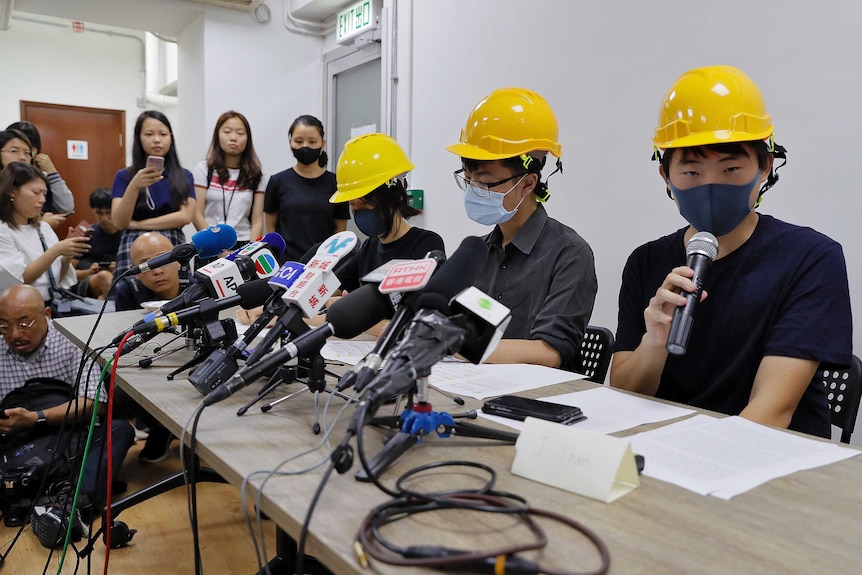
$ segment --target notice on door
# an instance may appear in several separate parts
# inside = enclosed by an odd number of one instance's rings
[[[67,159],[74,160],[88,160],[88,142],[79,140],[67,140]]]

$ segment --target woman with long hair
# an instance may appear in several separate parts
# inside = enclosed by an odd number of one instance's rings
[[[61,241],[48,223],[41,221],[40,218],[48,189],[48,180],[39,169],[28,162],[9,162],[0,173],[0,292],[18,283],[30,284],[37,288],[46,302],[50,301],[51,273],[57,286],[67,288],[77,283],[76,275],[70,265],[71,259],[87,252],[90,248],[88,237],[73,234],[71,228],[69,237]]]
[[[123,231],[117,259],[115,277],[128,269],[131,263],[129,252],[132,242],[140,235],[149,231],[157,231],[169,238],[174,246],[186,242],[182,227],[192,222],[195,209],[195,193],[192,173],[180,166],[171,126],[167,117],[161,112],[149,110],[141,113],[136,121],[133,140],[132,164],[116,173],[112,187],[112,218],[117,228]],[[148,161],[149,157],[162,157],[163,168]]]
[[[272,176],[266,188],[264,209],[267,231],[276,231],[285,239],[286,247],[280,262],[297,261],[313,246],[337,232],[346,230],[349,211],[347,204],[337,205],[330,204],[328,199],[336,190],[335,174],[325,169],[328,158],[324,150],[325,144],[323,125],[316,117],[304,114],[293,122],[288,132],[291,149],[296,160],[295,166]]]
[[[237,233],[238,247],[263,235],[263,201],[267,178],[263,175],[259,159],[254,149],[250,125],[245,116],[235,111],[227,111],[220,116],[216,122],[206,160],[198,163],[194,170],[194,182],[196,194],[196,206],[194,220],[195,227],[200,230],[214,224],[226,224],[232,226]]]

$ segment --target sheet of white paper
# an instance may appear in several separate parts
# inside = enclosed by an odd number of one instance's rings
[[[693,409],[678,407],[619,392],[607,387],[597,387],[593,389],[540,398],[544,400],[581,408],[587,419],[574,424],[577,428],[603,434],[609,434],[648,423],[664,421],[693,413]],[[480,412],[481,416],[517,429],[523,429],[523,422],[488,415]]]
[[[243,324],[239,322],[235,322],[236,324],[237,335],[241,337],[247,332],[250,326],[246,324]],[[270,328],[264,328],[258,335],[257,337],[261,338],[265,336],[268,332]]]
[[[343,341],[328,341],[321,350],[321,355],[325,360],[341,362],[347,365],[354,365],[362,359],[374,348],[375,341],[355,341],[345,340]]]
[[[523,364],[484,364],[476,365],[464,362],[440,362],[432,368],[429,383],[444,391],[460,396],[468,396],[477,399],[508,394],[513,394],[527,390],[584,378],[587,376],[543,366]]]
[[[645,456],[645,475],[666,481],[698,493],[728,499],[773,479],[801,470],[817,467],[858,455],[858,451],[842,447],[832,443],[814,440],[759,425],[739,417],[715,418],[699,415],[689,419],[631,437],[634,452]]]

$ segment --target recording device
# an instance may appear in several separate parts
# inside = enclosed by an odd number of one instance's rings
[[[521,421],[528,417],[533,417],[566,425],[572,424],[586,419],[580,408],[540,400],[508,395],[504,395],[497,398],[484,402],[482,409],[484,413]]]
[[[669,353],[675,355],[685,355],[693,324],[696,307],[700,300],[703,289],[703,280],[710,265],[718,253],[718,242],[714,235],[708,232],[698,232],[691,237],[687,244],[687,258],[686,265],[695,271],[692,280],[696,287],[694,292],[679,291],[686,299],[686,305],[675,308],[666,344],[666,348]]]
[[[314,256],[303,268],[301,273],[286,287],[281,297],[286,305],[280,312],[276,323],[246,359],[246,365],[252,365],[267,353],[286,329],[295,335],[306,331],[302,318],[315,316],[341,285],[336,270],[340,261],[354,253],[359,243],[355,233],[347,231],[335,234],[321,244]],[[276,287],[280,287],[276,279]]]
[[[384,294],[389,294],[399,287],[403,292],[394,292],[398,295],[397,308],[394,316],[369,353],[340,378],[336,390],[341,391],[355,385],[356,391],[361,391],[374,376],[382,363],[383,359],[392,348],[415,315],[416,309],[415,305],[421,289],[425,287],[433,275],[446,261],[445,253],[440,250],[432,250],[424,259],[413,262],[400,262],[388,267],[387,273],[381,280],[378,290]],[[411,278],[405,281],[405,277]]]
[[[190,242],[176,246],[169,252],[150,259],[130,269],[124,276],[135,275],[178,261],[186,262],[194,256],[207,257],[212,257],[233,246],[236,242],[236,232],[232,227],[225,224],[211,226],[194,234]]]
[[[328,311],[326,323],[301,335],[251,366],[247,367],[213,390],[204,399],[204,405],[211,405],[226,398],[273,368],[299,356],[305,356],[320,349],[328,337],[333,336],[346,339],[353,338],[378,322],[388,311],[388,304],[380,298],[375,286],[365,286],[348,294],[333,304]]]
[[[146,322],[142,325],[133,327],[131,331],[137,334],[144,334],[163,331],[169,327],[185,323],[191,320],[212,314],[216,315],[221,311],[239,305],[246,309],[262,305],[272,291],[264,280],[256,280],[239,285],[236,295],[214,300],[206,299],[199,304],[178,312],[173,312]]]
[[[100,269],[105,270],[109,270],[112,264],[112,262],[108,261],[101,261],[103,262],[98,262]]]
[[[155,168],[158,172],[162,172],[164,168],[164,157],[156,156],[148,156],[146,164],[147,168],[151,167]]]

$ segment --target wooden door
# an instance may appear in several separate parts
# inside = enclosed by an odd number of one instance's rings
[[[116,171],[125,166],[125,111],[60,105],[25,101],[20,101],[21,119],[32,122],[38,129],[41,137],[42,152],[47,153],[72,192],[75,199],[75,213],[68,218],[67,224],[73,226],[83,219],[92,224],[96,219],[89,205],[89,195],[98,187],[111,187]],[[69,159],[66,142],[71,140],[87,142],[88,159]],[[66,226],[56,232],[61,238],[65,237],[67,230]]]

